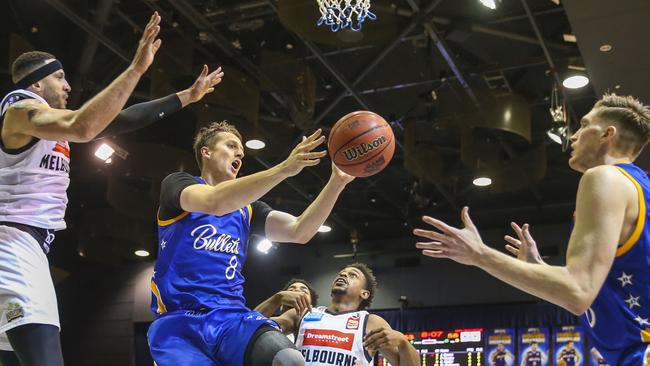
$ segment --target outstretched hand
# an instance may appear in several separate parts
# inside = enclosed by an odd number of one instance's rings
[[[311,306],[309,302],[309,297],[306,293],[286,290],[278,292],[279,298],[282,305],[294,308],[299,316],[302,316],[305,312],[310,310]]]
[[[281,167],[288,177],[298,174],[304,167],[317,165],[320,161],[320,158],[324,157],[328,152],[324,150],[315,152],[313,150],[325,141],[325,137],[321,135],[323,130],[319,129],[308,137],[303,136],[302,140],[292,151],[286,160],[281,163]]]
[[[133,70],[141,74],[147,71],[147,70],[152,63],[155,55],[159,49],[162,41],[156,38],[160,30],[160,26],[161,16],[156,12],[154,12],[144,30],[137,49],[131,64]]]
[[[464,225],[464,229],[459,229],[448,225],[441,221],[428,216],[423,216],[422,221],[435,227],[438,231],[419,229],[414,229],[413,234],[429,240],[424,242],[417,242],[416,247],[422,250],[422,254],[428,256],[436,258],[448,258],[463,264],[470,265],[477,265],[482,255],[489,248],[483,242],[477,229],[469,216],[469,207],[463,207],[461,214],[461,219]]]
[[[190,103],[194,103],[199,101],[207,94],[212,93],[215,89],[214,87],[221,82],[224,75],[221,67],[219,67],[211,73],[208,74],[209,70],[207,65],[204,65],[200,74],[195,81],[192,86],[178,94],[183,106],[185,106]]]
[[[511,221],[511,226],[517,235],[518,239],[508,235],[503,238],[509,243],[504,247],[517,258],[525,262],[539,264],[546,264],[540,256],[536,243],[532,237],[529,230],[529,224],[524,224],[521,228],[515,223]]]

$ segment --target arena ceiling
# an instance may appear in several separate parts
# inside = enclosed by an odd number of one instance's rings
[[[365,250],[373,250],[373,241],[407,237],[423,212],[456,222],[460,206],[469,205],[480,228],[506,228],[511,219],[539,224],[570,220],[579,175],[567,168],[567,154],[545,134],[551,127],[551,90],[568,69],[586,66],[577,43],[564,41],[564,35],[573,34],[565,8],[550,0],[502,0],[494,11],[473,0],[372,0],[378,19],[365,22],[362,33],[337,33],[315,26],[318,19],[316,0],[7,0],[1,16],[4,44],[2,88],[9,90],[8,63],[24,49],[51,51],[61,59],[73,89],[69,107],[77,107],[111,81],[128,63],[142,28],[153,11],[161,13],[163,46],[154,65],[140,83],[130,103],[151,99],[188,86],[203,64],[223,66],[227,78],[213,95],[159,124],[111,141],[130,153],[107,166],[92,155],[98,143],[74,146],[68,216],[70,227],[60,240],[74,242],[56,255],[66,258],[80,254],[97,260],[119,262],[132,257],[133,249],[143,247],[155,252],[155,215],[160,181],[167,173],[181,169],[196,172],[190,147],[196,128],[214,120],[228,119],[240,127],[244,136],[266,140],[266,149],[247,152],[241,174],[249,174],[282,161],[302,135],[321,127],[327,132],[340,116],[355,110],[374,110],[390,122],[399,143],[390,166],[375,177],[355,180],[344,192],[328,222],[333,231],[314,240],[319,243],[348,243],[353,236]],[[330,164],[327,160],[276,187],[263,199],[275,208],[299,214],[330,177]],[[593,84],[564,93],[571,124],[586,112],[596,99]],[[494,177],[491,187],[476,187],[471,183],[479,173]],[[608,75],[602,68],[588,73]]]

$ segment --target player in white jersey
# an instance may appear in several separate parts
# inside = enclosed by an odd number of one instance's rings
[[[327,307],[313,308],[301,317],[296,310],[292,309],[273,319],[279,323],[284,333],[290,333],[297,329],[299,333],[295,344],[305,357],[306,365],[314,366],[327,365],[354,366],[373,365],[374,354],[379,351],[393,366],[415,366],[420,364],[419,354],[402,333],[392,329],[384,319],[374,314],[369,314],[365,309],[369,307],[376,291],[377,283],[372,271],[365,264],[355,263],[341,269],[331,287],[331,301]]]
[[[57,302],[46,255],[54,238],[54,231],[66,228],[64,217],[67,202],[66,192],[69,182],[70,151],[68,142],[87,142],[93,139],[131,131],[152,123],[192,102],[198,101],[220,81],[223,74],[218,70],[209,75],[206,65],[193,86],[181,92],[149,102],[134,105],[122,111],[123,107],[143,73],[148,69],[161,44],[156,38],[159,31],[160,16],[155,12],[146,26],[133,60],[129,67],[107,87],[77,110],[65,109],[70,88],[60,62],[52,54],[36,51],[28,52],[18,57],[12,65],[12,77],[15,87],[1,102],[0,141],[0,365],[59,366],[64,364],[60,343]]]

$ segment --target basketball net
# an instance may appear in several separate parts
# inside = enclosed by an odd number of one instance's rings
[[[370,0],[317,0],[321,16],[317,23],[317,26],[325,25],[330,27],[333,33],[347,28],[353,31],[361,31],[363,21],[367,18],[375,21],[376,15],[370,11]]]

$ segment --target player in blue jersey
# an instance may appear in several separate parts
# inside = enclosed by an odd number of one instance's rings
[[[259,199],[286,178],[296,175],[305,167],[317,165],[327,151],[313,151],[325,141],[320,129],[302,140],[282,163],[263,171],[237,179],[244,155],[241,136],[235,128],[226,122],[215,122],[199,131],[194,141],[194,149],[201,172],[200,178],[186,173],[173,173],[162,181],[158,216],[159,238],[159,253],[152,280],[152,309],[157,315],[148,332],[151,353],[158,366],[199,365],[237,366],[244,365],[303,365],[304,359],[291,342],[274,327],[278,325],[261,314],[246,307],[243,292],[242,266],[246,258],[249,236],[256,234],[275,242],[307,243],[329,215],[340,193],[353,178],[332,165],[332,173],[328,182],[315,200],[298,217],[273,209]]]
[[[580,354],[577,349],[574,348],[574,341],[569,341],[566,345],[559,350],[558,355],[557,361],[558,365],[562,363],[566,366],[575,366],[579,364],[581,359]]]
[[[569,163],[571,168],[582,173],[576,200],[575,222],[568,246],[565,266],[544,265],[537,252],[527,224],[520,227],[513,223],[517,238],[508,238],[510,250],[519,255],[520,260],[508,256],[484,244],[477,229],[470,219],[468,208],[462,210],[461,218],[465,227],[457,229],[431,217],[423,217],[424,222],[436,227],[439,231],[415,229],[415,234],[428,240],[417,244],[425,255],[438,258],[450,258],[461,263],[479,267],[496,277],[522,290],[558,305],[581,317],[591,340],[610,365],[649,365],[650,321],[650,228],[646,223],[650,181],[646,173],[632,163],[639,155],[650,138],[650,108],[633,98],[607,94],[580,120],[580,127],[570,138],[572,151]]]
[[[530,342],[530,349],[524,353],[521,363],[522,366],[541,366],[547,362],[547,357],[546,353],[539,349],[537,342]]]
[[[515,359],[514,355],[507,349],[505,347],[503,343],[499,343],[494,351],[490,354],[489,358],[491,366],[506,366],[508,363],[508,359],[513,360]]]

